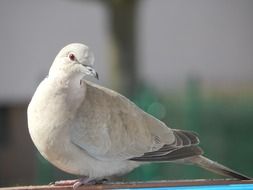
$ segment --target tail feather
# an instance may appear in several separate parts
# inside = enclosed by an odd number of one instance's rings
[[[249,177],[239,173],[229,168],[211,160],[203,156],[194,156],[196,157],[189,158],[190,162],[195,164],[199,166],[200,167],[205,169],[223,176],[230,177],[242,180],[249,180],[253,179]]]

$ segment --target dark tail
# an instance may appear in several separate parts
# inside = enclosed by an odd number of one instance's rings
[[[205,157],[200,155],[201,156],[197,156],[189,158],[190,162],[191,162],[205,169],[215,173],[223,176],[230,177],[242,180],[249,180],[253,179],[249,177],[239,173],[231,169],[220,164],[209,159]]]

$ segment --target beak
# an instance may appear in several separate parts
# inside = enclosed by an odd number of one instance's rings
[[[85,66],[88,71],[88,73],[87,74],[94,77],[98,80],[99,80],[99,76],[97,72],[96,73],[95,69],[89,66]]]
[[[99,80],[99,76],[97,72],[95,72],[95,77],[98,81]]]

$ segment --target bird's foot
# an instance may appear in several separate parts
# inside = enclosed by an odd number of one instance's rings
[[[102,184],[108,181],[107,179],[103,179],[97,180],[99,179],[84,177],[86,178],[82,178],[74,180],[66,180],[56,181],[54,184],[54,185],[59,186],[67,186],[72,185],[74,190],[75,190],[79,187],[83,185],[89,185]]]

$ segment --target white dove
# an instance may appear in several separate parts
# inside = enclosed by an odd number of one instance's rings
[[[76,181],[74,187],[96,180],[117,175],[122,175],[129,172],[140,165],[155,162],[171,162],[192,163],[206,169],[225,176],[246,180],[250,178],[204,157],[202,149],[198,146],[199,140],[197,136],[194,132],[172,129],[167,126],[162,122],[142,110],[125,97],[114,91],[87,81],[82,78],[88,75],[98,78],[98,74],[93,67],[94,57],[89,48],[85,45],[78,43],[74,43],[68,45],[61,50],[56,57],[49,71],[49,75],[40,83],[28,107],[28,122],[29,132],[35,145],[44,158],[63,171],[73,174],[84,176],[86,177]]]

